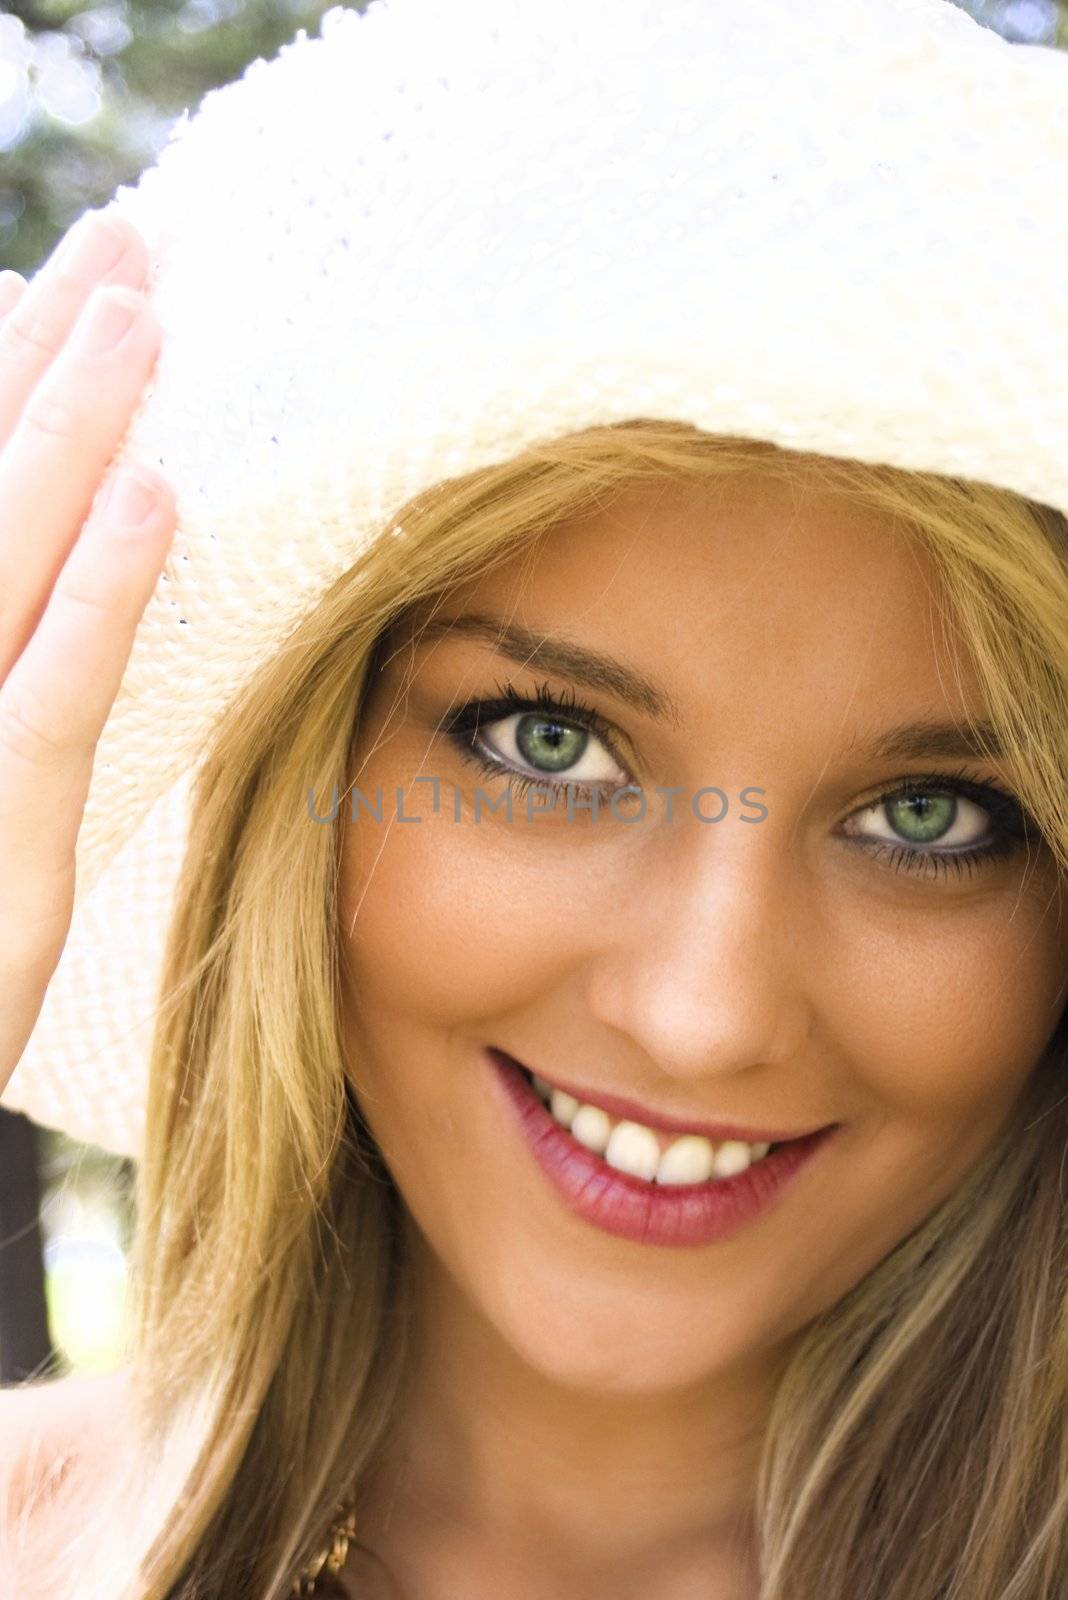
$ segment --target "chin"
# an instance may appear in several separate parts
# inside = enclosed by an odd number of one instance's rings
[[[712,1308],[714,1290],[705,1282],[702,1313],[696,1316],[692,1305],[683,1310],[666,1291],[662,1298],[635,1288],[634,1279],[612,1285],[610,1273],[601,1281],[586,1271],[581,1281],[563,1266],[541,1280],[518,1264],[510,1278],[485,1287],[481,1312],[524,1365],[558,1386],[584,1392],[638,1398],[696,1386],[713,1374],[739,1364],[770,1340],[773,1312],[764,1326],[747,1319],[737,1298],[716,1315]]]

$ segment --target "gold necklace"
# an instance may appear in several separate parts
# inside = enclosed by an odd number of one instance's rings
[[[341,1502],[336,1509],[336,1517],[331,1527],[327,1542],[322,1550],[304,1570],[292,1591],[293,1600],[302,1600],[316,1593],[318,1580],[325,1573],[335,1575],[340,1572],[346,1561],[349,1545],[355,1535],[355,1508],[351,1502]]]

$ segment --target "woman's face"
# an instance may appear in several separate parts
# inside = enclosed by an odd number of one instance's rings
[[[721,491],[637,486],[610,509],[562,523],[534,551],[451,591],[426,639],[399,637],[371,688],[351,776],[370,804],[381,789],[384,820],[345,812],[342,900],[347,1054],[358,1101],[435,1265],[526,1363],[563,1383],[635,1393],[684,1384],[786,1338],[844,1295],[955,1188],[1002,1128],[1063,1007],[1068,935],[1059,920],[1054,861],[974,797],[1008,777],[999,763],[947,754],[876,754],[875,744],[905,723],[960,723],[983,713],[976,679],[941,623],[930,565],[881,518],[821,492],[804,499],[761,475]],[[697,1245],[641,1241],[606,1231],[566,1205],[532,1154],[485,1054],[494,1046],[551,1082],[633,1100],[650,1114],[792,1131],[841,1126],[774,1205],[726,1237]],[[648,799],[599,808],[503,809],[507,780],[478,765],[472,746],[540,783],[638,785]],[[494,710],[450,739],[438,724],[508,686],[522,697],[544,688],[564,703],[557,713]],[[475,616],[527,631],[540,646],[527,665],[474,628],[446,630],[443,621]],[[552,640],[615,662],[593,688],[546,662]],[[905,775],[966,776],[972,797],[893,798]],[[623,697],[622,675],[641,675],[671,711]],[[945,858],[987,842],[1008,847],[955,866]],[[593,732],[572,699],[600,719]]]

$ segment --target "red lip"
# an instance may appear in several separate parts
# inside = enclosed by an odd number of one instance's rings
[[[772,1144],[807,1138],[822,1129],[786,1130],[761,1130],[754,1127],[680,1119],[651,1110],[618,1096],[585,1089],[538,1073],[556,1089],[560,1089],[582,1103],[598,1106],[615,1120],[632,1120],[670,1133],[702,1135],[714,1143],[733,1140],[751,1144],[765,1143]],[[488,1054],[504,1063],[510,1062],[524,1070],[535,1071],[501,1051],[490,1046]]]
[[[503,1053],[487,1049],[485,1058],[507,1108],[534,1158],[568,1208],[607,1233],[641,1243],[667,1245],[701,1245],[726,1239],[770,1208],[842,1124],[834,1124],[772,1152],[744,1172],[730,1178],[690,1185],[658,1185],[619,1171],[579,1143],[545,1108],[520,1068]]]

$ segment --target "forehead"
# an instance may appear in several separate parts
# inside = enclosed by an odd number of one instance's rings
[[[565,518],[544,533],[533,548],[451,590],[445,610],[454,617],[468,610],[503,618],[546,636],[567,638],[626,662],[662,686],[687,718],[711,717],[734,728],[813,727],[825,739],[832,724],[848,739],[856,727],[892,723],[905,715],[980,716],[983,698],[966,649],[952,628],[952,616],[930,555],[899,520],[835,491],[755,473],[717,485],[671,482],[629,485],[596,510]]]
[[[726,639],[733,650],[763,646],[772,635],[784,662],[795,646],[811,649],[814,635],[859,637],[875,645],[880,637],[907,637],[911,648],[936,649],[951,612],[929,554],[905,527],[880,509],[858,504],[837,492],[756,472],[721,484],[647,483],[625,486],[602,508],[563,519],[542,533],[534,549],[454,588],[449,598],[457,604],[493,605],[534,623],[583,618],[584,627],[615,625],[655,635],[671,623],[664,644],[674,635],[714,650]]]
[[[539,536],[533,559],[526,551],[492,572],[461,585],[457,593],[503,593],[521,576],[548,586],[561,571],[595,584],[598,575],[659,572],[666,582],[672,575],[714,579],[721,592],[726,583],[761,584],[771,594],[791,575],[809,574],[814,558],[820,563],[809,587],[822,587],[831,598],[834,576],[864,588],[908,578],[913,586],[931,582],[929,557],[903,527],[882,510],[856,502],[837,491],[794,483],[758,471],[710,485],[673,480],[626,485],[613,491],[602,507],[562,517]]]
[[[710,573],[750,577],[771,563],[804,565],[816,551],[843,561],[853,553],[864,562],[881,553],[890,558],[904,542],[903,532],[884,511],[857,502],[841,492],[756,471],[715,483],[668,481],[623,486],[604,507],[562,520],[544,536],[558,547],[567,542],[590,541],[606,555],[614,542],[617,556],[631,549],[639,556],[670,555],[704,565]]]

